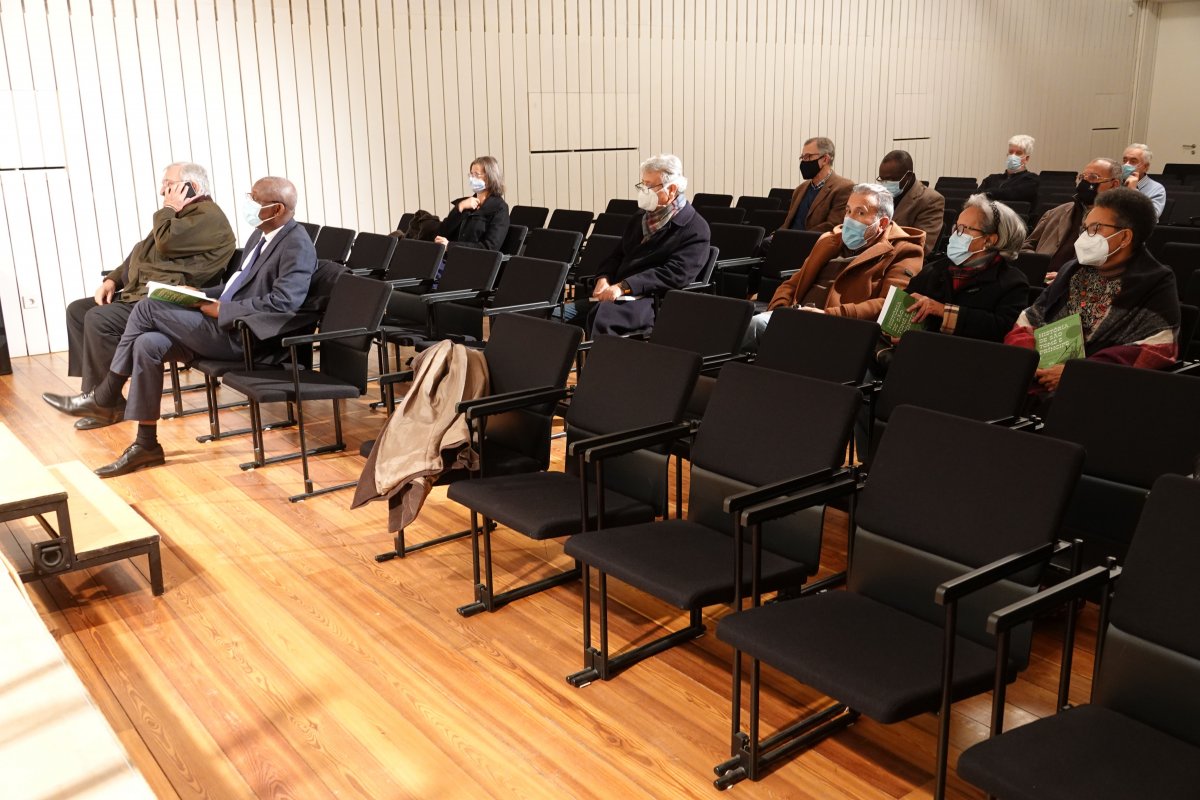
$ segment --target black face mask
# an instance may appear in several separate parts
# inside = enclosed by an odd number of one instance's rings
[[[809,161],[800,161],[800,170],[802,178],[806,180],[811,180],[821,171],[820,158]]]
[[[1099,183],[1092,183],[1081,179],[1077,185],[1075,196],[1082,204],[1090,206],[1094,204],[1098,191]]]

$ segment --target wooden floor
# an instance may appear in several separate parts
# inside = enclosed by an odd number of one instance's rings
[[[158,795],[189,798],[698,797],[714,795],[712,767],[728,755],[731,650],[711,634],[635,667],[613,681],[575,690],[563,678],[581,666],[579,586],[555,589],[492,613],[463,620],[454,609],[470,599],[470,547],[465,540],[381,565],[372,556],[390,548],[383,503],[350,512],[348,490],[293,505],[285,498],[301,488],[299,464],[242,472],[237,464],[250,456],[248,438],[198,445],[207,422],[199,415],[159,426],[169,464],[110,481],[109,485],[162,533],[166,594],[156,600],[149,591],[144,558],[29,585],[49,628]],[[895,798],[930,796],[936,719],[927,715],[887,727],[865,719],[757,782],[731,788],[730,797]],[[131,423],[83,433],[39,399],[43,391],[70,392],[78,388],[60,355],[13,359],[14,375],[0,378],[0,416],[46,465],[76,458],[93,467],[109,462],[133,439]],[[1037,633],[1034,664],[1010,690],[1010,726],[1052,712],[1058,668],[1056,624],[1048,623]],[[642,640],[686,616],[613,581],[613,644]],[[565,562],[558,542],[536,543],[501,530],[495,538],[499,582],[529,579]],[[763,704],[765,724],[783,724],[801,707],[821,704],[818,695],[768,671]],[[986,736],[990,695],[955,705],[951,756]],[[465,526],[466,516],[438,490],[409,534],[413,541]],[[1088,693],[1095,616],[1084,614],[1071,697],[1082,701]],[[352,449],[377,432],[383,416],[356,402],[348,408],[346,432]],[[357,478],[363,459],[346,454],[323,457],[314,470],[318,483]],[[845,518],[832,511],[827,527],[824,574],[844,564]],[[30,532],[14,522],[0,536],[10,554]],[[268,453],[295,447],[293,433],[268,434]],[[311,428],[318,438],[331,436],[327,404]],[[951,797],[982,796],[952,776]]]

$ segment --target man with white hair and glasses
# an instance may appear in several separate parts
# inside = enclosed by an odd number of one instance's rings
[[[1165,207],[1166,191],[1164,186],[1148,176],[1151,167],[1152,153],[1148,145],[1141,143],[1132,143],[1124,150],[1122,160],[1122,172],[1123,184],[1126,188],[1135,189],[1150,199],[1155,208],[1156,218],[1160,219]]]
[[[136,302],[146,296],[148,281],[197,287],[209,286],[219,279],[236,248],[236,239],[226,215],[211,198],[208,173],[201,165],[178,161],[165,169],[160,184],[162,207],[154,213],[151,230],[144,240],[134,246],[123,263],[105,277],[93,295],[70,303],[67,308],[68,347],[69,351],[68,376],[82,378],[81,392],[89,394],[108,373],[115,350]],[[74,424],[77,429],[86,430],[112,425],[121,418],[83,417]]]
[[[979,191],[987,195],[988,199],[1006,202],[1015,201],[1027,201],[1032,208],[1036,203],[1040,182],[1038,174],[1028,170],[1027,165],[1032,154],[1035,141],[1031,136],[1021,134],[1010,137],[1004,172],[988,175],[980,184]]]
[[[619,335],[652,327],[655,315],[653,298],[686,286],[695,280],[705,265],[709,254],[710,230],[707,223],[686,200],[687,182],[680,159],[672,154],[659,154],[643,161],[640,170],[641,181],[636,186],[641,211],[631,219],[618,245],[598,268],[591,298],[594,304],[587,318],[590,335],[614,334]]]

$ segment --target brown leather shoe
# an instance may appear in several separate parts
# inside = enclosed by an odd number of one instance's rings
[[[135,442],[128,447],[116,461],[94,470],[95,474],[102,478],[108,478],[127,474],[146,467],[155,466],[165,463],[165,454],[160,444],[151,449],[143,447]]]

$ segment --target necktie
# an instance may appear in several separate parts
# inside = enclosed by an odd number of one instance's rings
[[[246,276],[255,263],[262,249],[265,242],[265,237],[261,237],[248,258],[244,260],[240,269],[229,282],[221,294],[220,299],[223,302],[230,299],[243,282]]]

